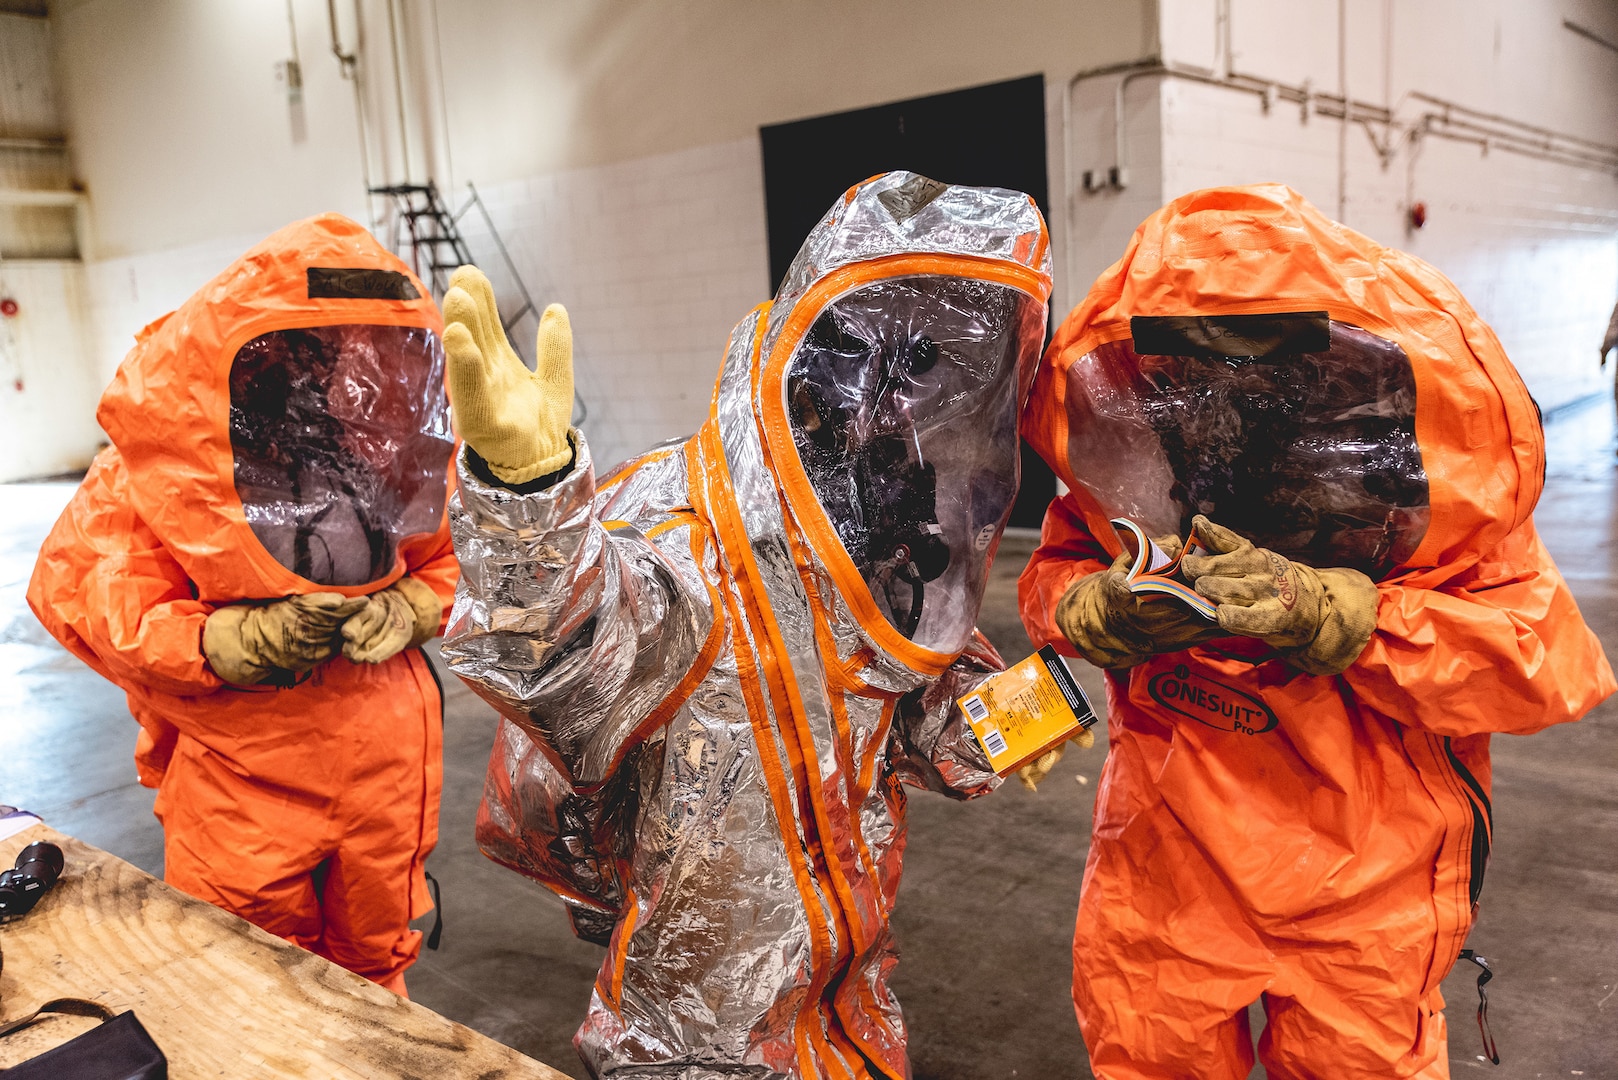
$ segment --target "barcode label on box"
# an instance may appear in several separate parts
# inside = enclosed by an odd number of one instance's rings
[[[1006,753],[1007,749],[1007,743],[999,730],[991,727],[984,733],[983,740],[986,748],[991,758],[998,757]]]
[[[1002,777],[1097,721],[1092,708],[1060,656],[1049,645],[1007,670],[990,676],[956,700],[993,770]]]

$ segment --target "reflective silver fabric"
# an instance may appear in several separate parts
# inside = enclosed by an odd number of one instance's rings
[[[1043,220],[1031,196],[1008,190],[943,185],[914,174],[893,171],[858,186],[825,213],[789,267],[773,305],[763,348],[767,356],[794,306],[813,285],[836,270],[855,263],[921,251],[990,259],[1033,267],[1050,277],[1050,258]],[[1039,238],[1030,247],[1029,237]]]
[[[614,489],[598,509],[591,459],[583,437],[574,432],[575,466],[571,477],[540,495],[521,495],[481,482],[462,462],[452,525],[464,576],[452,617],[456,663],[476,667],[478,691],[508,709],[526,734],[552,748],[565,763],[575,784],[592,785],[607,777],[637,727],[679,682],[715,621],[706,602],[688,542],[652,544],[637,534],[633,522],[646,522],[648,513],[668,515],[655,481],[677,488],[684,484],[684,457],[671,454],[650,466],[640,483]]]
[[[575,469],[551,488],[525,496],[482,482],[463,459],[451,521],[464,572],[443,652],[452,669],[502,712],[478,832],[488,854],[546,883],[584,913],[608,915],[616,924],[577,1045],[592,1076],[708,1078],[908,1076],[903,1018],[887,984],[896,956],[889,927],[904,843],[904,782],[968,798],[998,785],[953,700],[1001,664],[980,635],[958,656],[926,670],[882,648],[822,564],[827,556],[784,494],[781,468],[763,435],[767,415],[784,419],[784,402],[761,402],[759,364],[769,309],[758,309],[733,331],[711,420],[687,443],[639,457],[596,486],[585,438],[574,431]],[[1022,194],[947,188],[958,213],[939,226],[944,251],[968,245],[972,221],[1011,217],[1007,204],[1020,202],[1033,235],[1022,240],[1037,274],[1045,261],[1042,223]],[[862,206],[907,180],[903,173],[856,188],[850,203]],[[882,247],[848,235],[834,243],[817,233],[808,244],[853,253]],[[864,212],[822,222],[819,230],[863,229]],[[996,231],[980,237],[979,258],[1011,246]],[[927,253],[933,234],[920,229],[908,251]]]

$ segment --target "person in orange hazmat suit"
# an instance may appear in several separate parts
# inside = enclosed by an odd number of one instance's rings
[[[166,881],[398,992],[421,943],[407,922],[431,908],[422,865],[436,841],[441,772],[441,695],[420,645],[438,633],[458,575],[445,517],[452,452],[439,315],[422,284],[358,224],[329,213],[287,226],[253,248],[173,312],[144,329],[100,402],[97,417],[110,438],[42,548],[27,595],[30,605],[52,635],[124,691],[141,730],[135,752],[140,781],[158,789],[155,810],[164,827]]]
[[[889,984],[898,957],[890,923],[905,845],[906,784],[967,798],[1000,782],[954,701],[1002,664],[973,625],[1019,479],[1018,418],[1040,354],[1051,278],[1043,217],[1026,193],[942,184],[914,174],[888,173],[850,188],[811,231],[772,303],[755,308],[732,332],[706,422],[691,439],[642,454],[597,481],[583,434],[568,426],[572,395],[571,339],[560,307],[546,310],[531,374],[508,348],[486,279],[463,268],[445,298],[451,393],[463,450],[451,517],[463,576],[443,651],[451,669],[502,712],[477,829],[485,853],[545,883],[569,902],[578,929],[609,944],[576,1045],[592,1077],[908,1078],[905,1022]]]
[[[1265,185],[1190,193],[1150,216],[1051,342],[1024,419],[1028,438],[1072,489],[1048,508],[1040,545],[1020,580],[1020,610],[1033,641],[1067,646],[1107,671],[1110,741],[1075,929],[1073,998],[1097,1077],[1246,1078],[1254,1060],[1246,1007],[1262,999],[1268,1022],[1256,1051],[1273,1078],[1447,1077],[1449,1071],[1439,983],[1460,956],[1476,911],[1491,838],[1489,737],[1576,720],[1615,689],[1613,673],[1532,524],[1545,466],[1538,411],[1498,341],[1450,282],[1424,263],[1337,225],[1284,185]],[[1133,518],[1153,534],[1202,540],[1183,562],[1183,578],[1218,607],[1212,622],[1167,599],[1141,600],[1120,585],[1118,516]]]

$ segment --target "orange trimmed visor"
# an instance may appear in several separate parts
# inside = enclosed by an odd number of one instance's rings
[[[443,519],[453,441],[444,386],[444,356],[438,336],[424,327],[346,323],[271,331],[250,340],[236,352],[230,372],[230,426],[235,486],[248,522],[262,546],[285,567],[306,580],[324,585],[359,586],[384,578],[394,569],[399,545],[412,536],[435,533]]]
[[[1193,515],[1200,513],[1287,557],[1316,566],[1350,566],[1379,580],[1414,553],[1431,522],[1428,482],[1416,436],[1416,379],[1409,358],[1400,345],[1320,312],[1132,318],[1130,339],[1100,344],[1065,372],[1069,468],[1109,517],[1132,517],[1152,535],[1187,535]]]
[[[1044,330],[1044,304],[1017,288],[972,278],[926,275],[881,280],[846,292],[823,308],[790,358],[784,382],[787,416],[803,471],[842,546],[888,624],[915,644],[940,653],[956,654],[969,639],[995,545],[1011,510],[1019,480],[1018,416],[1036,367]]]

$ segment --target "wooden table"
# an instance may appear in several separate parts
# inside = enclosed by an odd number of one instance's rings
[[[568,1080],[556,1071],[253,926],[238,917],[188,896],[105,852],[38,824],[0,843],[0,869],[9,868],[25,845],[42,839],[61,845],[67,860],[62,879],[28,916],[0,927],[4,964],[0,979],[0,1021],[25,1015],[50,998],[69,996],[93,999],[119,1012],[132,1009],[168,1058],[173,1080],[208,1077],[421,1078],[473,1077],[506,1080]],[[69,1016],[50,1019],[0,1040],[0,1067],[15,1064],[95,1025],[95,1020]]]

